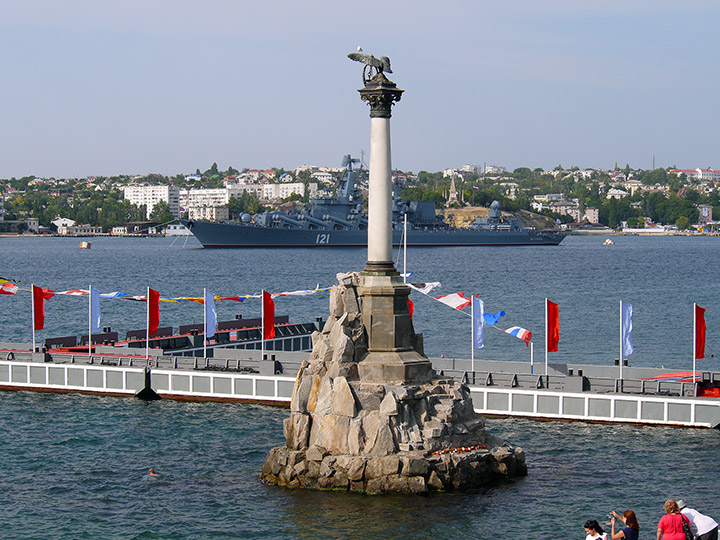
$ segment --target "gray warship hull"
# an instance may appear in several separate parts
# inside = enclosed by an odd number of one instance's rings
[[[316,247],[320,248],[339,247],[367,247],[367,230],[294,229],[269,227],[233,222],[182,221],[186,225],[205,248],[269,248]],[[559,245],[567,234],[552,230],[488,230],[456,229],[434,230],[410,229],[407,233],[407,245],[412,247],[463,246],[550,246]],[[396,247],[402,244],[402,230],[394,230],[393,235],[393,243]]]

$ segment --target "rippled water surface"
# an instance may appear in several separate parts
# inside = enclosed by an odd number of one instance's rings
[[[491,419],[488,429],[527,449],[529,477],[469,494],[422,497],[387,496],[377,497],[321,492],[296,492],[263,486],[257,476],[268,449],[282,443],[282,422],[287,410],[236,404],[141,403],[133,399],[0,391],[0,538],[86,539],[355,538],[500,539],[509,538],[581,539],[586,518],[603,519],[608,510],[636,509],[642,528],[641,538],[652,540],[665,497],[681,497],[718,520],[720,507],[716,486],[720,433],[714,431]],[[718,342],[720,261],[717,238],[617,238],[615,247],[601,247],[602,238],[569,238],[558,248],[428,248],[409,251],[408,262],[416,281],[442,281],[442,292],[480,293],[489,311],[507,310],[504,326],[518,324],[534,331],[538,344],[543,338],[542,302],[546,295],[561,305],[561,351],[550,361],[583,361],[612,364],[617,350],[618,300],[635,304],[634,365],[664,365],[685,369],[690,363],[693,300],[707,308],[708,337],[706,369],[720,369],[714,355]],[[79,239],[0,239],[0,275],[59,290],[95,286],[106,292],[118,290],[141,295],[149,284],[166,296],[200,296],[204,286],[221,295],[300,289],[333,284],[337,272],[363,268],[365,250],[202,250],[195,241],[160,239],[93,239],[91,250],[78,250]],[[416,330],[424,332],[427,353],[469,357],[469,318],[414,294]],[[83,333],[87,325],[86,303],[80,298],[56,297],[47,303],[46,327],[37,338]],[[30,341],[29,294],[0,298],[0,341]],[[121,332],[144,327],[144,305],[127,301],[102,300],[103,324]],[[277,311],[303,321],[327,313],[327,295],[277,299]],[[491,332],[479,357],[527,361],[525,344],[503,334]],[[161,325],[202,321],[202,309],[195,304],[161,305]],[[218,306],[220,319],[259,316],[259,304],[251,300],[241,304],[227,302]],[[162,473],[158,480],[142,479],[150,466]]]
[[[134,399],[0,392],[0,450],[0,520],[3,538],[176,539],[264,538],[425,538],[429,539],[584,538],[582,524],[589,518],[603,519],[609,509],[635,508],[643,528],[643,538],[652,538],[666,496],[682,497],[713,516],[720,516],[716,485],[720,435],[717,431],[491,419],[488,429],[526,448],[530,475],[523,479],[471,493],[428,496],[366,496],[346,493],[293,491],[261,485],[257,477],[266,452],[282,440],[282,422],[287,410],[239,404],[193,404],[162,401],[145,404]],[[142,479],[150,466],[162,473],[158,480]]]

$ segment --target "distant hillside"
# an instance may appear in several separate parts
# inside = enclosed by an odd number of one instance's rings
[[[445,221],[456,227],[461,228],[469,226],[477,217],[487,217],[489,208],[483,207],[465,207],[463,208],[451,208],[440,210],[438,213],[445,216]],[[540,229],[553,227],[554,224],[552,220],[544,216],[524,210],[516,212],[502,212],[503,216],[512,217],[519,217],[525,227],[532,227]],[[449,218],[452,214],[453,218]]]

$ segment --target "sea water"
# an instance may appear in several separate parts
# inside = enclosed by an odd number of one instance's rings
[[[129,539],[320,538],[583,538],[585,519],[603,520],[609,510],[635,509],[642,527],[641,538],[652,538],[666,497],[681,498],[717,519],[720,506],[716,491],[720,435],[717,431],[518,420],[488,420],[488,430],[527,449],[528,477],[470,493],[413,497],[294,491],[261,485],[257,477],[267,450],[283,442],[282,426],[287,410],[241,404],[156,402],[145,403],[129,398],[1,392],[0,397],[0,537],[7,538]],[[407,251],[410,282],[441,281],[433,296],[461,291],[483,297],[487,311],[507,311],[498,326],[520,325],[534,332],[534,342],[543,343],[543,298],[560,304],[560,349],[550,361],[613,364],[618,350],[619,301],[634,304],[633,365],[663,366],[686,370],[692,365],[692,302],[707,308],[707,359],[697,361],[700,369],[720,369],[714,356],[718,342],[718,242],[717,238],[617,237],[614,246],[602,246],[601,238],[569,237],[557,248],[426,248]],[[201,296],[203,287],[220,296],[287,291],[332,285],[338,272],[362,269],[367,254],[363,249],[304,250],[203,250],[195,240],[96,238],[90,250],[80,250],[78,239],[42,238],[1,238],[0,276],[59,290],[93,287],[142,295],[148,285],[166,296]],[[469,357],[469,317],[414,292],[416,331],[424,333],[427,354]],[[87,326],[87,297],[57,296],[46,302],[46,326],[35,339],[84,333]],[[21,292],[14,296],[0,296],[0,341],[31,341],[29,293]],[[124,300],[102,300],[102,324],[120,332],[144,327],[145,304]],[[310,296],[276,298],[276,312],[303,322],[327,314],[327,292]],[[488,328],[485,347],[475,357],[526,362],[529,356],[522,341]],[[202,307],[194,303],[161,304],[161,326],[202,321]],[[218,303],[218,319],[259,316],[258,300]],[[159,479],[144,479],[150,466],[160,473]]]

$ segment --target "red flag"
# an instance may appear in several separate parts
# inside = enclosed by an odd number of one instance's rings
[[[264,291],[262,292],[263,318],[263,339],[271,339],[275,337],[275,307],[274,303],[269,292]]]
[[[414,303],[408,298],[409,313],[411,317],[413,316],[414,308]]]
[[[547,340],[547,352],[557,352],[559,340],[559,308],[558,304],[546,300],[547,333],[548,331]]]
[[[17,294],[18,289],[18,284],[11,282],[4,282],[0,284],[0,294],[11,295]]]
[[[154,335],[157,331],[159,324],[159,300],[160,296],[158,291],[152,289],[148,289],[148,319],[149,323],[148,328],[150,335]]]
[[[43,289],[34,285],[32,287],[33,303],[34,330],[40,330],[44,328],[44,303],[45,297],[43,293]]]
[[[706,325],[704,315],[706,309],[695,305],[695,358],[700,359],[705,358],[705,349]]]

